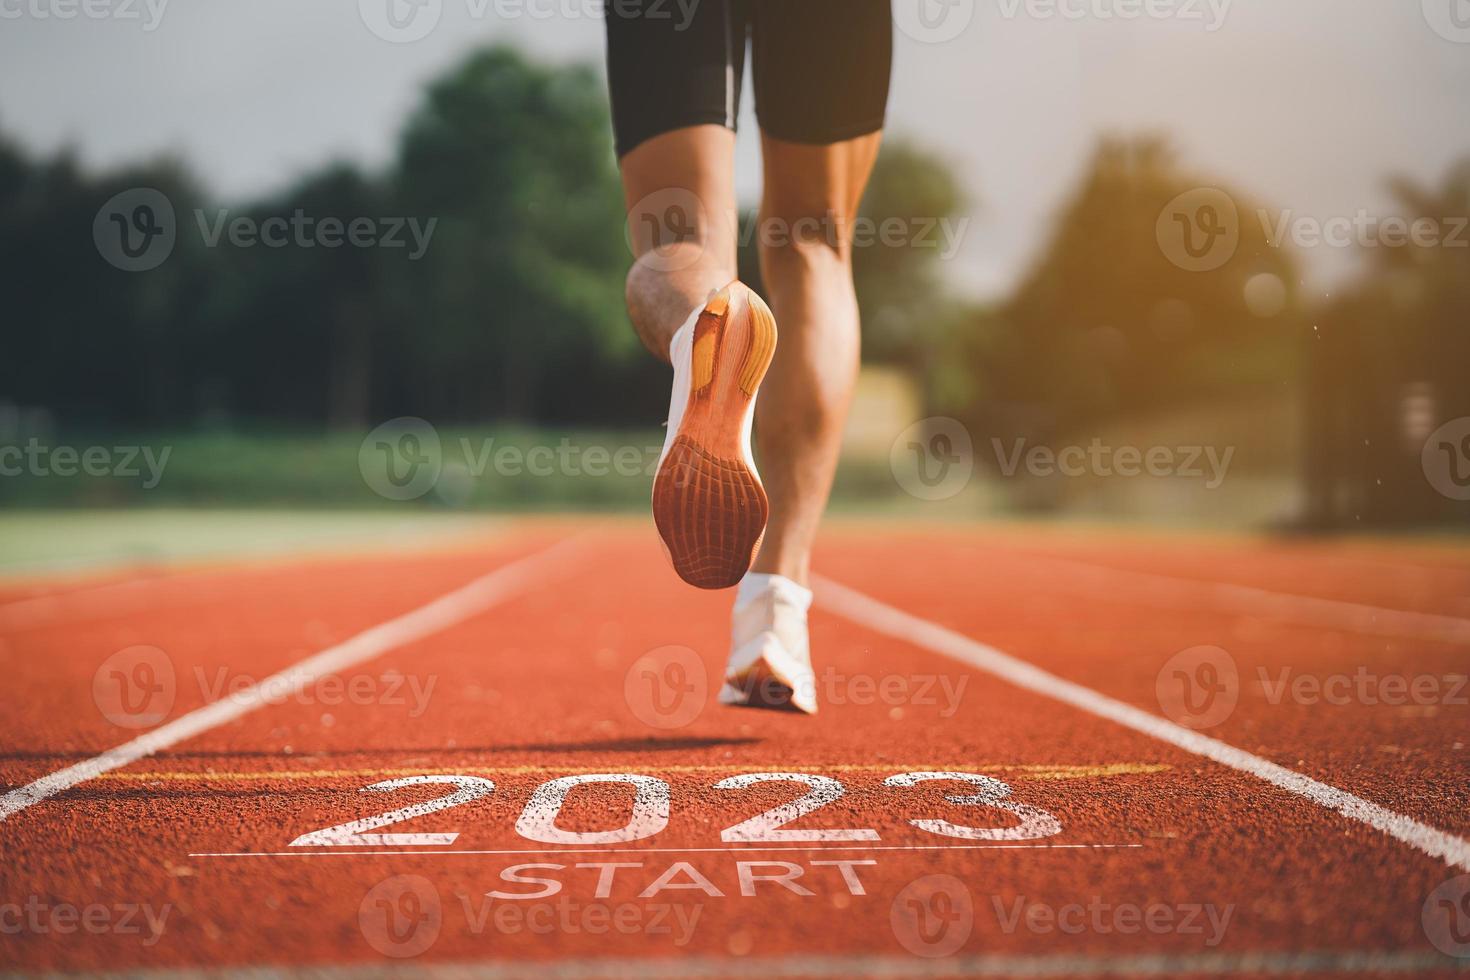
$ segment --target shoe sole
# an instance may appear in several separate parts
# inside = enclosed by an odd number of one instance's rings
[[[677,434],[658,470],[653,489],[654,520],[678,575],[686,582],[702,589],[724,589],[737,584],[749,568],[768,521],[769,504],[758,475],[746,456],[743,437],[744,421],[774,355],[777,334],[774,318],[764,302],[748,289],[727,288],[712,298],[697,319],[694,330],[689,399]]]

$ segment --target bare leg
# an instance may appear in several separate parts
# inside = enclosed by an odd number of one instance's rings
[[[859,318],[852,277],[851,227],[881,142],[880,133],[826,146],[794,144],[763,137],[764,192],[760,257],[764,281],[779,327],[779,345],[758,399],[756,439],[771,514],[754,571],[781,575],[808,586],[811,548],[832,486],[844,427],[859,366]]]
[[[691,311],[736,277],[736,209],[733,182],[734,133],[722,126],[702,125],[671,131],[648,140],[623,157],[621,164],[629,226],[636,260],[627,277],[626,294],[628,310],[641,340],[650,351],[667,362],[669,341]]]

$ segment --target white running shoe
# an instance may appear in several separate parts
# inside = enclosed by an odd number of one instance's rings
[[[750,572],[741,580],[732,616],[732,650],[723,687],[717,700],[722,704],[817,713],[815,679],[810,660],[807,616],[812,600],[812,592],[784,576]]]

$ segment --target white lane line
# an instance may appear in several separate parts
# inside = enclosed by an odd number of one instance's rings
[[[547,573],[580,543],[575,538],[504,565],[419,608],[372,627],[336,645],[311,656],[221,700],[212,702],[97,756],[45,776],[0,797],[0,821],[62,791],[206,732],[269,704],[277,704],[331,674],[375,658],[385,652],[449,628],[525,591],[538,574]]]
[[[1081,560],[1024,554],[1024,560],[1030,565],[1083,580],[1108,594],[1104,597],[1147,603],[1198,602],[1202,596],[1216,609],[1245,615],[1264,616],[1288,623],[1341,630],[1375,636],[1418,638],[1455,644],[1470,644],[1470,618],[1389,608],[1348,601],[1274,591],[1258,587],[1118,569]],[[1065,578],[1048,576],[1049,583],[1065,582]]]
[[[1374,828],[1461,871],[1470,871],[1470,841],[1440,830],[1208,736],[1071,681],[942,626],[910,614],[823,577],[817,577],[817,595],[820,606],[871,630],[919,646],[996,676],[1020,688],[1062,702],[1187,751],[1251,775]]]
[[[469,855],[648,853],[723,853],[793,851],[807,852],[836,851],[904,851],[1038,849],[1131,849],[1144,847],[1139,843],[1075,843],[1067,844],[904,845],[749,846],[733,847],[575,848],[524,848],[495,850],[433,849],[368,850],[348,848],[330,851],[233,852],[190,852],[189,857],[208,858],[265,857],[310,857],[408,855],[454,856]]]

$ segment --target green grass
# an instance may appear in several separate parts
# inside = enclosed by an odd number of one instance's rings
[[[425,493],[406,501],[377,494],[368,481],[384,467],[372,445],[366,449],[366,467],[360,465],[364,434],[238,433],[72,433],[38,441],[45,448],[69,447],[79,456],[92,447],[106,448],[113,460],[125,460],[128,451],[118,447],[145,447],[162,466],[156,485],[150,486],[145,455],[133,456],[135,474],[51,473],[50,455],[43,466],[22,465],[18,474],[0,476],[0,506],[16,508],[123,507],[329,507],[336,509],[551,511],[634,511],[647,507],[653,471],[663,439],[662,431],[615,432],[503,429],[439,429],[439,478]],[[903,497],[883,460],[853,460],[843,467],[836,496],[841,500],[878,503]]]
[[[370,550],[409,544],[420,546],[491,531],[501,523],[491,516],[413,512],[250,510],[187,510],[152,508],[0,512],[0,575],[52,571],[101,566],[163,563],[192,559],[254,557],[327,551]]]
[[[386,469],[381,447],[362,432],[318,433],[275,431],[98,433],[70,431],[37,441],[46,448],[69,447],[76,457],[97,446],[119,459],[114,447],[147,446],[156,460],[168,457],[155,487],[141,474],[59,475],[26,465],[0,479],[0,512],[14,511],[0,544],[0,565],[53,560],[57,554],[107,557],[236,551],[236,542],[270,548],[342,535],[373,534],[395,522],[513,513],[647,513],[654,465],[664,436],[661,430],[626,431],[489,426],[438,429],[438,478],[419,495],[401,501],[375,491]],[[1170,446],[1191,442],[1236,447],[1230,478],[1219,489],[1204,491],[1197,480],[1002,477],[988,437],[975,433],[976,471],[968,486],[951,500],[927,501],[910,496],[897,485],[883,438],[844,454],[830,503],[833,513],[954,522],[1015,518],[1243,529],[1268,526],[1295,511],[1297,490],[1291,406],[1284,403],[1245,411],[1228,406],[1128,420],[1072,436],[1081,445],[1095,434],[1111,445]],[[88,511],[129,512],[120,530],[106,520],[88,524]],[[219,511],[236,518],[201,517],[197,526],[174,516],[184,511]],[[281,512],[278,520],[244,521],[238,511]],[[149,528],[149,511],[168,511],[155,527]],[[45,542],[51,536],[70,543],[59,549]]]

